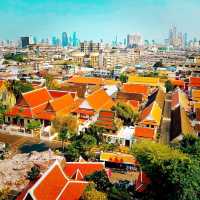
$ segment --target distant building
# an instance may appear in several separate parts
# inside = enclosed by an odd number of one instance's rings
[[[92,41],[87,42],[89,41],[87,41],[83,41],[85,42],[81,42],[80,45],[81,52],[88,53],[95,52],[99,52],[100,48],[100,43],[95,43]]]
[[[142,38],[140,34],[136,33],[132,35],[129,34],[127,37],[127,46],[131,48],[141,46],[142,44]]]
[[[68,37],[66,32],[63,32],[62,35],[62,47],[67,47],[68,45]]]
[[[21,37],[21,46],[22,48],[26,48],[30,43],[30,41],[29,37]]]

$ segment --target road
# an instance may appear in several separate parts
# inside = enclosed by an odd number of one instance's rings
[[[14,154],[21,151],[18,150],[24,145],[31,145],[44,143],[46,146],[52,149],[58,148],[62,146],[62,142],[60,141],[56,141],[56,140],[49,142],[51,141],[41,141],[40,139],[33,137],[29,137],[14,135],[3,133],[0,132],[0,142],[8,143],[10,146],[13,153]]]
[[[170,140],[170,132],[171,116],[171,93],[167,93],[169,94],[166,94],[165,103],[164,105],[163,116],[161,123],[161,127],[160,136],[159,142],[163,144],[169,144]]]

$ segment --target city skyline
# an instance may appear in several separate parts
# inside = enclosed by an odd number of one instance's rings
[[[41,2],[39,0],[29,1],[20,0],[14,1],[9,0],[1,2],[0,15],[1,15],[0,22],[2,27],[0,30],[0,39],[16,39],[24,35],[33,35],[41,38],[45,38],[59,35],[63,32],[78,32],[79,34],[80,40],[98,40],[102,39],[107,42],[111,42],[117,36],[122,42],[127,34],[138,32],[142,35],[144,39],[157,40],[161,42],[168,37],[168,30],[172,25],[176,25],[181,32],[188,32],[191,38],[200,36],[200,30],[197,25],[200,14],[198,11],[198,6],[200,3],[196,0],[185,1],[177,0],[151,0],[135,1],[127,0],[126,2],[121,0],[112,0],[108,1],[104,0],[90,0],[82,1],[78,0],[62,1],[64,0],[56,1],[52,0],[51,2],[45,0]],[[177,12],[178,8],[182,12]]]

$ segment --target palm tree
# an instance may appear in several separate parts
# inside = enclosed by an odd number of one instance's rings
[[[60,131],[58,136],[59,138],[62,142],[62,148],[64,152],[64,143],[69,137],[69,132],[67,128],[62,128]]]

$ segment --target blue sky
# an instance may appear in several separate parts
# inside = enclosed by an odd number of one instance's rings
[[[145,39],[151,39],[162,40],[167,37],[169,27],[172,25],[176,25],[179,30],[184,32],[187,31],[191,37],[196,37],[200,38],[200,28],[199,24],[200,14],[200,0],[0,0],[0,39],[15,39],[23,35],[35,35],[39,37],[50,37],[54,35],[58,35],[63,31],[70,32],[77,31],[81,40],[87,40],[91,39],[96,40],[102,39],[106,41],[112,41],[117,33],[119,40],[123,38],[129,33],[138,32],[142,34]]]

